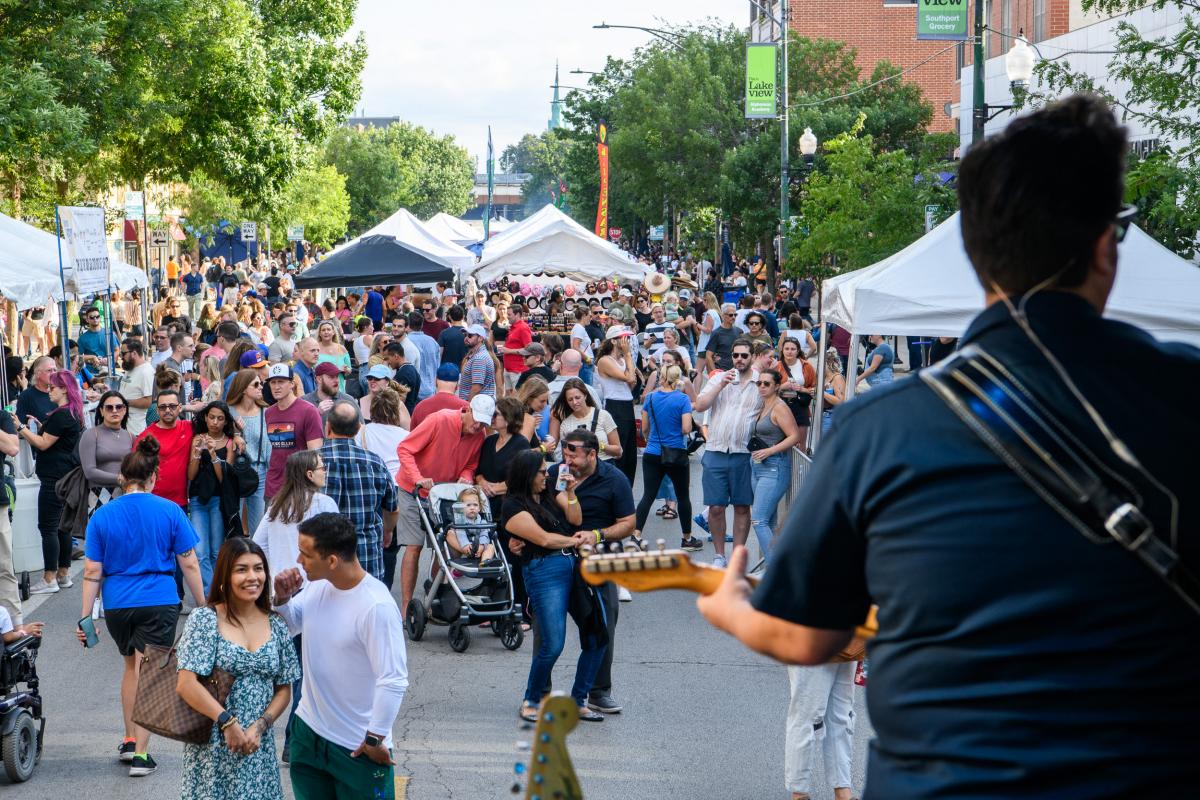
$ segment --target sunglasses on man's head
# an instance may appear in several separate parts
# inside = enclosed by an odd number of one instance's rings
[[[566,451],[574,453],[577,452],[588,452],[592,449],[582,444],[563,443],[562,448]]]

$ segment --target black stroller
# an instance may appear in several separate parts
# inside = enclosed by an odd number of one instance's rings
[[[451,529],[476,543],[482,533],[496,543],[496,529],[486,502],[481,504],[480,517],[469,521],[454,513],[458,497],[470,485],[454,483],[436,485],[430,490],[429,499],[418,499],[428,547],[432,550],[431,577],[424,582],[424,598],[413,597],[405,611],[405,627],[410,640],[421,641],[427,624],[449,625],[448,639],[453,650],[464,653],[470,645],[472,625],[487,623],[506,649],[515,651],[521,647],[524,637],[520,608],[516,606],[510,565],[502,547],[495,547],[495,557],[481,564],[478,558],[459,556],[449,545],[447,538]]]

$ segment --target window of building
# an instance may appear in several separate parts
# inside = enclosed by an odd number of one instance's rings
[[[1033,41],[1038,42],[1046,39],[1046,0],[1033,0]]]

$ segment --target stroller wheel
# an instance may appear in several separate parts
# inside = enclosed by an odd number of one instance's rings
[[[520,648],[523,643],[524,635],[521,622],[518,618],[517,620],[506,620],[500,623],[500,635],[502,644],[507,650],[514,651]]]
[[[448,635],[450,645],[454,651],[461,653],[466,651],[470,645],[470,632],[469,627],[465,622],[459,621],[450,625]]]
[[[417,598],[413,598],[408,605],[405,617],[405,629],[411,641],[420,641],[423,636],[426,625],[426,615],[422,604]]]

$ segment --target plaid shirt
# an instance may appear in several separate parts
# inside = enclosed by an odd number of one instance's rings
[[[364,449],[351,439],[326,439],[320,453],[326,468],[326,485],[323,491],[336,502],[340,512],[350,520],[358,534],[358,557],[363,568],[373,576],[382,581],[384,577],[383,552],[383,511],[396,511],[398,499],[397,488],[382,459],[377,455]]]

